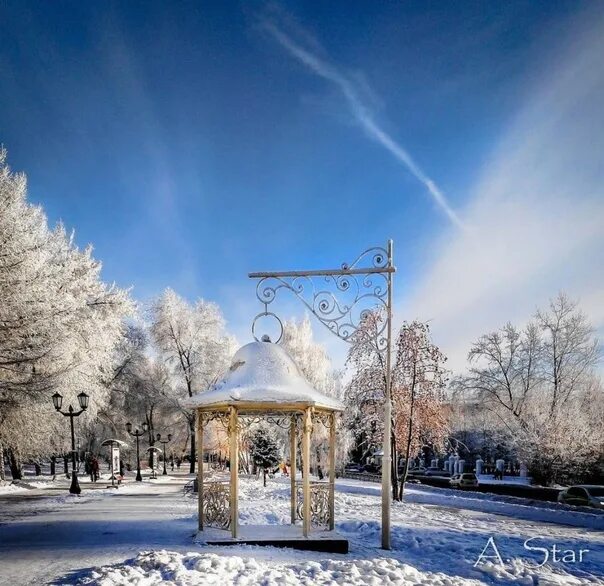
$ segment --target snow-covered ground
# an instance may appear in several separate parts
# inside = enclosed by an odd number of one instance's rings
[[[0,495],[12,493],[19,492],[27,491],[27,488],[23,486],[19,486],[18,484],[7,482],[0,482]]]
[[[196,545],[196,498],[184,496],[182,488],[188,478],[183,475],[138,483],[130,482],[117,490],[107,489],[105,482],[75,498],[66,493],[67,481],[61,480],[46,488],[0,494],[0,584],[96,584],[106,586],[121,584],[251,584],[435,584],[439,585],[502,584],[559,585],[604,584],[604,514],[521,499],[414,486],[407,489],[406,501],[393,505],[393,549],[387,552],[380,549],[380,486],[351,480],[340,480],[336,497],[337,530],[350,540],[350,554],[343,555],[246,546],[212,547]],[[287,524],[289,516],[289,492],[287,480],[271,480],[265,490],[260,481],[241,479],[240,519],[242,524]],[[574,550],[576,562],[571,564],[568,552],[565,562],[552,559],[552,545],[561,550]],[[549,549],[549,561],[540,568],[544,553],[525,549],[524,541],[531,538],[530,546]],[[488,556],[496,555],[490,537],[502,559],[502,565],[494,557],[474,567],[483,549]],[[580,549],[587,550],[578,560]]]

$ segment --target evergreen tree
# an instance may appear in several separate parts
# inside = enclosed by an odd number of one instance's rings
[[[256,467],[263,469],[263,478],[264,486],[266,486],[266,478],[268,470],[273,469],[279,464],[281,457],[279,446],[273,433],[267,427],[260,427],[251,434],[250,441],[250,452],[252,460]]]

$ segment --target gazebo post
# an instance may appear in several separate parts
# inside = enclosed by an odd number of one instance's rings
[[[303,457],[303,536],[308,537],[311,526],[311,511],[310,502],[311,498],[310,489],[310,437],[312,429],[312,407],[307,407],[304,412],[303,435],[303,445],[302,443]]]
[[[204,528],[204,514],[203,491],[204,486],[203,469],[203,419],[201,410],[197,410],[197,436],[196,443],[198,447],[198,523],[199,523],[198,527],[201,532]]]
[[[290,426],[290,475],[291,497],[291,523],[292,525],[296,523],[297,496],[296,487],[296,471],[297,467],[296,460],[297,444],[296,415],[292,415]]]
[[[230,483],[230,503],[231,529],[232,537],[237,539],[238,535],[238,463],[239,459],[238,430],[238,409],[231,405],[230,409],[228,430],[229,438]]]
[[[333,411],[329,416],[330,429],[329,440],[329,530],[332,531],[335,527],[335,463],[336,441],[336,416]]]

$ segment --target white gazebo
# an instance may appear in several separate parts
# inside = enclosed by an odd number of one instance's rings
[[[334,534],[334,512],[336,415],[344,409],[341,402],[314,389],[300,372],[296,364],[284,348],[264,339],[242,346],[235,354],[229,369],[218,383],[191,398],[186,406],[196,410],[197,422],[199,530],[204,534],[208,528],[214,528],[211,533],[214,539],[217,534],[214,529],[223,530],[219,543],[238,543],[283,545],[328,551],[347,551],[347,542]],[[282,526],[279,538],[266,538],[267,533],[249,526],[241,527],[238,522],[238,492],[239,438],[242,425],[263,419],[290,429],[291,526]],[[203,438],[205,425],[217,419],[228,431],[230,470],[230,478],[227,482],[204,480],[203,459]],[[310,481],[310,448],[313,425],[320,422],[329,430],[329,463],[328,482]],[[300,432],[302,437],[302,482],[296,481],[296,464],[297,438]],[[334,550],[327,544],[330,540],[337,543]],[[301,527],[295,523],[301,518]]]

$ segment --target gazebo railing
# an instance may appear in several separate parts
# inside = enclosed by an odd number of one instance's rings
[[[283,416],[281,423],[285,425],[285,413],[289,418],[291,485],[290,519],[293,526],[301,518],[303,536],[308,538],[312,527],[325,527],[331,532],[335,527],[334,510],[335,476],[336,410],[315,408],[311,405],[305,406],[302,415],[300,405],[286,403],[279,414]],[[201,455],[204,451],[204,425],[217,418],[226,426],[229,444],[229,482],[214,480],[204,480],[204,466],[198,466],[198,481],[200,488],[198,492],[199,530],[211,527],[229,530],[233,539],[239,538],[238,488],[239,482],[239,455],[241,435],[241,418],[251,414],[252,408],[244,405],[239,413],[239,406],[230,405],[222,411],[197,409],[197,449]],[[314,416],[317,420],[326,425],[329,431],[329,481],[312,481],[310,473],[310,452]],[[297,438],[302,435],[301,466],[304,480],[297,482],[293,471],[298,470],[297,455]],[[255,412],[273,417],[277,415],[275,405],[253,405]]]
[[[332,514],[330,503],[330,486],[329,482],[317,481],[310,481],[310,509],[311,525],[315,527],[329,527]],[[304,494],[302,482],[296,482],[297,508],[297,514],[298,518],[303,520],[303,510]]]
[[[204,526],[228,530],[231,524],[230,505],[230,488],[229,481],[203,481],[202,498],[203,507],[202,516]]]

